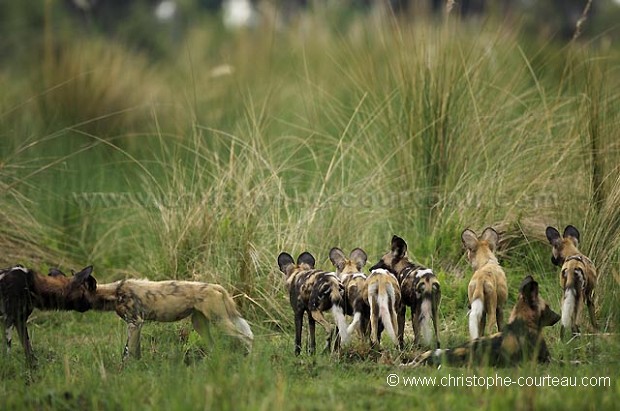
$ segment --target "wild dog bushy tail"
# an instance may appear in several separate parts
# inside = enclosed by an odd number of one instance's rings
[[[483,279],[477,279],[475,286],[475,290],[472,296],[471,310],[469,316],[469,327],[470,337],[474,339],[479,337],[482,330],[479,329],[480,324],[482,317],[484,314],[485,297],[484,292],[484,283]]]
[[[345,317],[343,307],[344,303],[342,295],[343,290],[341,290],[342,284],[337,280],[331,282],[330,297],[332,305],[331,310],[338,329],[339,334],[341,342],[344,345],[348,343],[349,339],[348,326]]]
[[[223,287],[217,286],[222,296],[223,304],[230,319],[233,323],[238,332],[244,336],[250,341],[252,341],[254,337],[250,327],[246,320],[241,316],[233,300],[227,291]]]
[[[433,337],[432,320],[432,301],[430,297],[425,297],[422,302],[421,306],[420,321],[420,329],[423,343],[427,346],[431,346]]]
[[[576,290],[572,287],[567,287],[565,291],[564,299],[561,310],[561,323],[564,328],[571,330],[572,325],[573,321],[573,316],[577,302],[576,299]]]
[[[392,322],[392,313],[393,309],[390,306],[394,304],[395,294],[392,284],[381,282],[379,285],[377,296],[377,303],[379,310],[379,316],[387,333],[394,343],[398,345],[398,340]]]

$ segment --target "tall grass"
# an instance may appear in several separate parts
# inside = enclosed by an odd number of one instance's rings
[[[549,44],[526,45],[518,33],[505,28],[458,25],[379,26],[371,19],[351,23],[348,30],[335,32],[311,17],[303,26],[315,33],[262,31],[225,36],[208,30],[192,32],[173,62],[162,62],[154,72],[144,58],[95,39],[69,43],[64,62],[55,66],[46,89],[0,96],[0,124],[3,128],[0,242],[5,246],[4,263],[95,264],[100,282],[131,276],[193,279],[219,282],[230,288],[260,338],[281,330],[286,341],[292,324],[282,279],[275,263],[278,252],[313,252],[320,267],[329,268],[328,249],[363,247],[373,260],[387,250],[393,233],[406,238],[413,258],[436,269],[444,286],[441,333],[449,343],[465,338],[466,280],[470,270],[462,256],[459,234],[466,226],[478,231],[491,224],[502,232],[500,255],[508,273],[512,302],[523,275],[533,274],[540,279],[544,296],[557,308],[560,298],[556,269],[550,265],[544,226],[573,224],[582,231],[582,250],[592,256],[600,270],[599,315],[603,332],[616,332],[620,245],[618,147],[614,125],[618,122],[620,87],[616,54],[603,55],[577,43],[561,49]],[[286,382],[287,367],[272,382],[286,392],[297,391]],[[270,403],[281,403],[276,394],[264,387]],[[98,65],[101,53],[109,59],[104,68]],[[279,353],[266,349],[277,364]],[[1,82],[16,73],[0,73]],[[597,362],[581,352],[580,360]]]

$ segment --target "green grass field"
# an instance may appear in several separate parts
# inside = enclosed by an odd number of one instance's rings
[[[28,371],[17,338],[11,355],[0,355],[0,409],[158,409],[353,409],[421,407],[428,409],[613,409],[620,394],[618,325],[620,278],[620,139],[620,50],[604,38],[561,44],[526,35],[517,28],[494,24],[393,25],[358,16],[334,28],[318,15],[282,31],[269,28],[229,34],[209,19],[202,28],[191,30],[169,56],[157,59],[115,41],[57,31],[34,40],[30,52],[15,53],[0,70],[0,263],[4,266],[20,263],[44,272],[53,265],[68,272],[92,263],[99,283],[125,278],[188,279],[221,283],[231,292],[255,334],[255,350],[246,358],[222,338],[209,343],[199,339],[188,322],[144,325],[142,359],[120,366],[126,326],[114,313],[89,312],[84,314],[35,311],[28,322],[39,367]],[[509,281],[508,315],[523,276],[531,274],[541,283],[541,295],[559,312],[559,277],[544,232],[548,224],[562,229],[571,223],[581,230],[581,248],[598,266],[597,313],[600,330],[594,331],[582,317],[584,335],[567,344],[559,341],[559,325],[545,331],[554,360],[551,364],[510,369],[476,368],[400,368],[399,361],[417,354],[412,347],[400,354],[387,341],[383,355],[372,354],[357,340],[340,355],[294,356],[293,315],[276,261],[278,253],[312,251],[320,268],[329,269],[328,249],[363,247],[373,264],[388,249],[393,233],[407,240],[411,258],[436,270],[442,285],[440,336],[444,348],[467,340],[467,284],[472,272],[465,259],[459,236],[464,228],[496,227],[501,237],[499,256]],[[608,386],[544,387],[464,387],[464,377],[497,378],[574,377],[579,385],[585,377],[610,377]],[[435,387],[405,386],[405,377],[437,377]],[[462,377],[461,387],[441,387],[441,377]],[[388,385],[389,374],[399,375],[399,386]],[[320,347],[326,336],[319,329],[316,341]]]

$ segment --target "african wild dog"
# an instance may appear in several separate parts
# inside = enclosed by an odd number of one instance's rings
[[[429,365],[445,363],[452,365],[474,365],[507,366],[514,365],[532,360],[541,363],[550,361],[550,355],[542,335],[542,327],[554,325],[560,318],[539,295],[538,283],[530,276],[526,276],[520,287],[517,303],[513,309],[508,323],[502,331],[491,336],[474,339],[456,348],[431,350],[422,354],[409,365],[415,366],[425,364]]]
[[[507,299],[507,283],[505,274],[494,253],[499,241],[499,236],[493,228],[487,227],[478,238],[473,230],[465,229],[461,235],[462,242],[467,251],[467,257],[474,271],[468,286],[468,295],[470,307],[469,320],[470,337],[474,339],[484,335],[486,324],[491,329],[496,322],[498,332],[502,332],[503,320],[503,307]]]
[[[108,311],[114,311],[128,324],[128,337],[123,354],[123,361],[131,356],[139,358],[141,354],[140,345],[140,335],[142,326],[145,321],[172,322],[191,316],[193,327],[203,338],[208,339],[209,333],[208,327],[211,322],[219,324],[227,335],[238,338],[250,352],[253,340],[253,334],[247,322],[241,316],[228,292],[221,285],[191,281],[156,281],[128,279],[106,284],[100,284],[97,288],[96,297],[93,302],[93,309]]]
[[[299,255],[296,264],[290,254],[282,252],[278,257],[278,265],[280,270],[286,277],[286,282],[295,319],[295,355],[299,355],[301,350],[302,326],[304,313],[308,312],[309,342],[309,353],[314,354],[316,350],[315,331],[315,325],[317,321],[323,326],[327,333],[326,351],[331,348],[331,343],[334,333],[334,327],[323,317],[323,312],[331,310],[335,320],[342,345],[347,344],[348,340],[347,326],[344,315],[344,287],[335,273],[315,269],[315,259],[308,251]]]
[[[595,314],[594,291],[597,281],[597,274],[596,269],[592,261],[578,250],[580,235],[577,229],[571,225],[567,225],[562,237],[554,227],[547,227],[546,235],[552,247],[552,263],[557,266],[561,266],[560,283],[563,291],[562,304],[561,336],[564,337],[565,329],[570,329],[572,335],[579,334],[578,324],[584,301],[588,308],[591,323],[594,329],[597,329]]]
[[[26,361],[29,366],[35,366],[36,358],[33,352],[27,328],[27,321],[34,308],[42,310],[69,310],[83,312],[91,309],[91,296],[95,291],[97,283],[92,274],[93,266],[88,266],[71,278],[66,277],[62,272],[56,269],[50,270],[49,276],[44,276],[22,266],[18,265],[11,268],[0,270],[0,313],[4,318],[4,325],[7,351],[11,349],[12,337],[12,328],[15,327],[25,352]]]
[[[360,248],[356,248],[352,250],[348,259],[340,248],[335,247],[330,250],[329,256],[331,261],[336,268],[336,273],[344,287],[345,309],[346,314],[354,317],[346,332],[350,335],[357,329],[363,338],[368,337],[369,333],[370,307],[364,298],[364,294],[366,286],[366,276],[362,270],[367,261],[367,254]]]
[[[407,255],[407,244],[403,239],[397,236],[393,236],[391,244],[391,251],[386,254],[369,270],[386,269],[395,275],[398,280],[401,292],[401,306],[398,312],[398,336],[400,349],[404,349],[404,332],[406,308],[411,306],[412,323],[414,331],[414,343],[419,346],[421,341],[425,346],[433,346],[433,336],[436,348],[440,346],[438,334],[438,311],[441,298],[440,284],[432,270],[410,262]]]
[[[370,306],[371,342],[373,346],[378,347],[380,343],[380,338],[382,329],[386,330],[389,336],[395,344],[399,343],[395,330],[398,328],[397,315],[401,306],[401,296],[400,287],[396,278],[392,273],[385,269],[378,268],[373,270],[367,280],[365,292],[365,299]]]

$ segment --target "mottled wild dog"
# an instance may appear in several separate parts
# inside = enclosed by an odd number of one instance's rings
[[[95,293],[97,283],[92,274],[93,266],[88,266],[70,278],[66,277],[62,272],[56,269],[50,270],[49,276],[44,276],[22,266],[18,265],[11,268],[0,270],[0,313],[4,318],[4,325],[7,351],[11,349],[12,337],[12,328],[15,327],[25,352],[26,361],[29,366],[35,366],[36,358],[33,352],[27,328],[27,321],[34,308],[42,310],[69,310],[83,312],[91,309],[91,295]]]
[[[550,309],[549,305],[540,297],[538,284],[531,276],[527,276],[520,286],[518,299],[507,324],[502,331],[493,335],[472,340],[456,348],[427,351],[414,360],[410,365],[430,364],[434,365],[445,363],[452,365],[475,365],[508,366],[530,361],[542,363],[549,361],[550,355],[542,334],[542,327],[547,326],[552,326],[560,319],[559,315]]]
[[[487,227],[479,237],[470,229],[464,230],[461,235],[462,242],[467,251],[467,257],[474,271],[468,286],[468,295],[470,307],[469,320],[470,337],[474,339],[483,335],[487,324],[490,330],[496,322],[498,331],[502,331],[503,319],[503,307],[507,299],[507,283],[505,274],[494,254],[499,240],[499,235],[493,228]]]
[[[286,284],[289,292],[290,302],[295,318],[295,355],[299,355],[301,351],[302,328],[304,312],[308,314],[309,339],[309,353],[314,354],[316,350],[315,331],[316,322],[322,325],[327,333],[326,351],[331,348],[331,341],[334,335],[334,328],[322,313],[331,310],[335,320],[342,344],[346,344],[348,340],[347,326],[344,314],[344,287],[335,273],[315,269],[315,259],[308,251],[299,255],[296,263],[290,254],[283,252],[278,257],[278,265],[280,270],[286,277]]]
[[[396,278],[392,273],[385,269],[378,268],[373,270],[367,280],[365,292],[365,298],[370,306],[371,344],[378,347],[382,330],[384,328],[395,345],[399,343],[395,330],[398,326],[397,317],[397,313],[401,305],[401,296],[400,287]]]
[[[441,298],[441,291],[439,281],[431,269],[412,263],[409,259],[407,253],[407,244],[403,239],[397,236],[393,236],[391,244],[391,251],[385,254],[370,270],[385,269],[394,274],[398,280],[401,293],[401,306],[397,314],[398,322],[398,335],[400,349],[404,348],[404,332],[406,308],[411,306],[412,323],[414,331],[414,343],[419,346],[421,341],[425,346],[433,346],[433,337],[436,348],[440,346],[438,334],[438,311]]]
[[[562,299],[561,337],[564,337],[565,329],[570,329],[572,335],[579,334],[578,324],[584,302],[588,308],[590,320],[593,328],[597,329],[595,314],[594,290],[597,282],[597,271],[592,261],[578,250],[580,236],[579,232],[573,225],[567,225],[562,236],[555,227],[547,227],[546,236],[552,246],[552,263],[557,266],[561,266],[560,283],[563,292]]]
[[[228,292],[221,285],[201,282],[171,280],[167,281],[156,281],[128,279],[108,284],[100,284],[97,289],[96,297],[93,302],[93,308],[106,311],[114,311],[128,324],[128,337],[123,354],[124,360],[131,356],[138,358],[141,356],[140,341],[141,329],[144,321],[172,322],[181,320],[191,315],[193,327],[202,337],[208,340],[208,328],[210,323],[215,323],[221,326],[227,335],[238,338],[245,346],[249,352],[252,348],[253,334],[246,320],[241,316]]]
[[[370,307],[364,298],[364,294],[366,286],[366,276],[362,270],[367,261],[367,254],[360,248],[356,248],[352,250],[348,258],[341,249],[335,247],[330,250],[329,256],[331,261],[336,268],[336,273],[344,286],[345,314],[352,316],[353,320],[346,330],[350,336],[355,330],[359,331],[360,335],[364,338],[368,337],[369,333],[368,327],[370,318]]]

